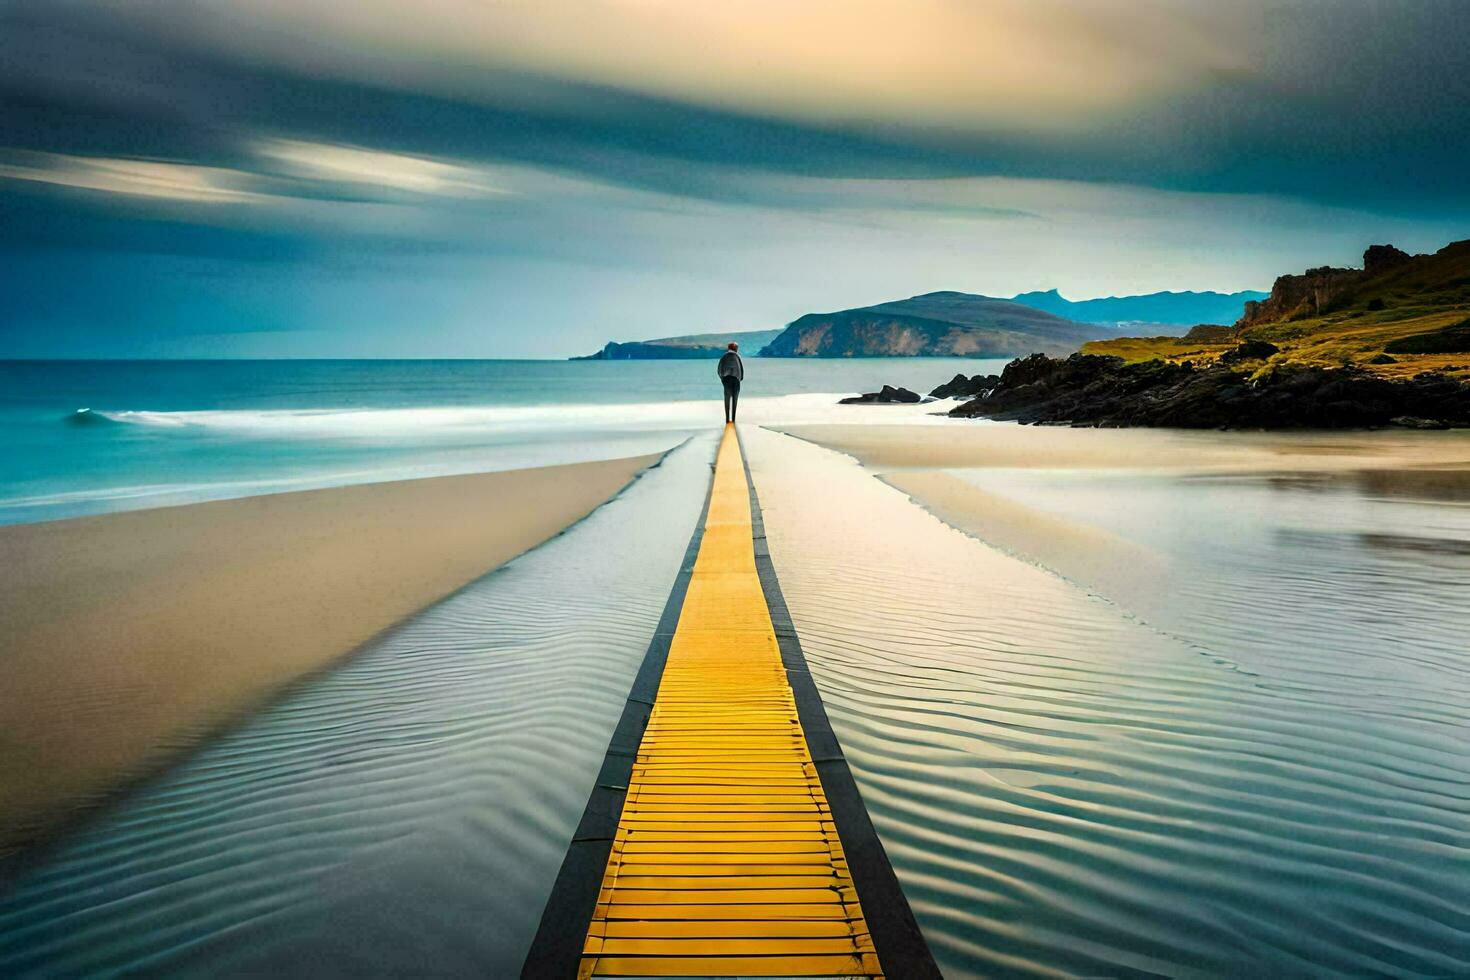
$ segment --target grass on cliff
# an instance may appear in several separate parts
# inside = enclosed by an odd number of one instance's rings
[[[1384,319],[1382,314],[1351,315],[1333,314],[1323,318],[1261,325],[1243,331],[1240,340],[1254,339],[1266,341],[1283,349],[1268,360],[1272,363],[1293,366],[1316,365],[1334,367],[1352,363],[1386,377],[1410,377],[1427,370],[1470,378],[1470,352],[1439,354],[1394,354],[1395,363],[1381,364],[1368,363],[1383,352],[1386,345],[1395,340],[1439,330],[1470,318],[1470,306],[1457,310],[1442,311],[1400,319]],[[1132,364],[1156,359],[1176,363],[1191,361],[1198,366],[1212,363],[1236,344],[1204,344],[1171,337],[1125,338],[1090,342],[1082,348],[1084,353],[1117,356]]]
[[[1209,345],[1174,337],[1122,338],[1089,342],[1082,349],[1085,353],[1118,356],[1131,363],[1157,359],[1176,363],[1188,360],[1198,365],[1212,362],[1242,340],[1263,340],[1283,349],[1265,362],[1246,363],[1241,366],[1259,368],[1267,364],[1290,366],[1341,366],[1351,362],[1386,377],[1401,378],[1431,370],[1470,379],[1470,351],[1440,354],[1393,354],[1394,363],[1368,364],[1393,341],[1442,329],[1470,319],[1470,242],[1461,242],[1361,284],[1346,305],[1325,315],[1254,325],[1243,330],[1235,342]]]

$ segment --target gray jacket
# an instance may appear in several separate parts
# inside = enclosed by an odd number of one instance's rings
[[[743,381],[743,361],[736,351],[726,351],[719,360],[716,374],[721,378],[732,377]]]

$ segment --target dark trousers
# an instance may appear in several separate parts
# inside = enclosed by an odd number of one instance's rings
[[[721,379],[724,390],[724,405],[726,422],[735,422],[736,411],[741,381],[738,378],[724,375]]]

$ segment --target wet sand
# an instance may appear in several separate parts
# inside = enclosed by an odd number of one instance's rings
[[[661,457],[655,455],[575,465],[405,481],[272,495],[0,528],[0,623],[4,623],[0,686],[0,847],[36,835],[77,808],[156,767],[298,678],[319,669],[405,617],[559,533],[591,512]]]
[[[1038,561],[1058,574],[1077,583],[1109,582],[1115,587],[1127,584],[1131,593],[1149,594],[1165,580],[1170,564],[1164,554],[1095,526],[1069,521],[973,485],[949,473],[937,470],[901,470],[882,476],[883,481],[908,495],[945,523],[1024,558]]]
[[[1455,477],[1470,469],[1470,432],[1203,432],[1151,429],[1080,429],[962,422],[954,425],[817,425],[782,427],[779,432],[849,455],[948,525],[1081,585],[1100,587],[1139,610],[1151,610],[1164,590],[1172,566],[1167,556],[1098,527],[1039,509],[1023,499],[988,491],[953,472],[971,470],[1070,470],[1152,472],[1180,474],[1339,474],[1402,483]]]
[[[1147,429],[1108,429],[1032,426],[1003,423],[962,422],[938,425],[815,425],[775,427],[782,432],[854,456],[871,470],[972,468],[1151,469],[1183,471],[1337,471],[1361,469],[1470,468],[1470,431],[1418,432],[1226,432]]]

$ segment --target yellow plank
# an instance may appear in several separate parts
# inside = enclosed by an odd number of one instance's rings
[[[832,854],[833,849],[828,837],[815,837],[811,839],[788,839],[784,836],[768,839],[750,840],[738,838],[723,841],[723,835],[710,835],[708,839],[694,839],[679,836],[677,840],[631,840],[623,846],[623,854],[703,854],[701,861],[719,862],[725,860],[720,855],[761,854],[761,861],[776,860],[763,855],[794,854]],[[649,857],[650,862],[658,859]]]
[[[827,861],[805,865],[794,862],[780,863],[764,859],[759,863],[724,865],[646,862],[625,860],[619,863],[619,875],[631,878],[667,876],[692,881],[707,878],[721,880],[728,878],[755,879],[769,877],[795,876],[829,878],[833,880],[845,880],[847,870],[834,868]]]
[[[613,920],[594,923],[589,938],[593,935],[606,938],[765,938],[779,937],[846,938],[859,947],[871,944],[861,925],[839,920],[691,920],[654,922]]]
[[[697,945],[703,955],[768,955],[852,954],[853,942],[848,936],[832,938],[779,937],[763,938],[742,937],[730,939],[694,938],[637,938],[589,939],[586,952],[607,955],[629,955],[688,956]]]
[[[721,892],[737,890],[829,888],[842,883],[850,884],[850,880],[828,872],[807,875],[787,874],[743,875],[734,876],[700,875],[685,876],[653,873],[633,873],[624,867],[616,877],[617,888],[651,890],[665,889],[684,890],[705,890]]]
[[[871,976],[877,973],[877,959],[869,953],[847,956],[832,955],[751,957],[721,956],[681,958],[675,957],[598,957],[589,976],[659,976],[670,977],[685,976],[778,977],[811,976],[832,977]]]
[[[594,918],[641,920],[676,919],[756,920],[765,919],[785,920],[820,919],[852,921],[854,917],[841,904],[801,903],[779,904],[688,904],[678,905],[651,903],[647,904],[615,905],[608,903],[598,905]]]
[[[794,905],[815,904],[842,904],[854,897],[851,887],[824,886],[812,888],[768,888],[713,890],[704,888],[682,889],[644,889],[631,887],[619,880],[618,887],[606,889],[610,893],[606,900],[611,905],[627,904],[636,905],[735,905],[758,904]]]
[[[755,565],[748,487],[734,430],[728,427],[719,449],[705,528],[648,726],[639,747],[623,812],[587,938],[580,976],[882,976],[856,892],[799,719]]]
[[[682,830],[662,830],[649,829],[628,833],[623,853],[634,854],[648,851],[715,854],[747,852],[814,851],[831,852],[834,841],[828,834],[812,831],[730,831],[703,834],[696,838]]]

